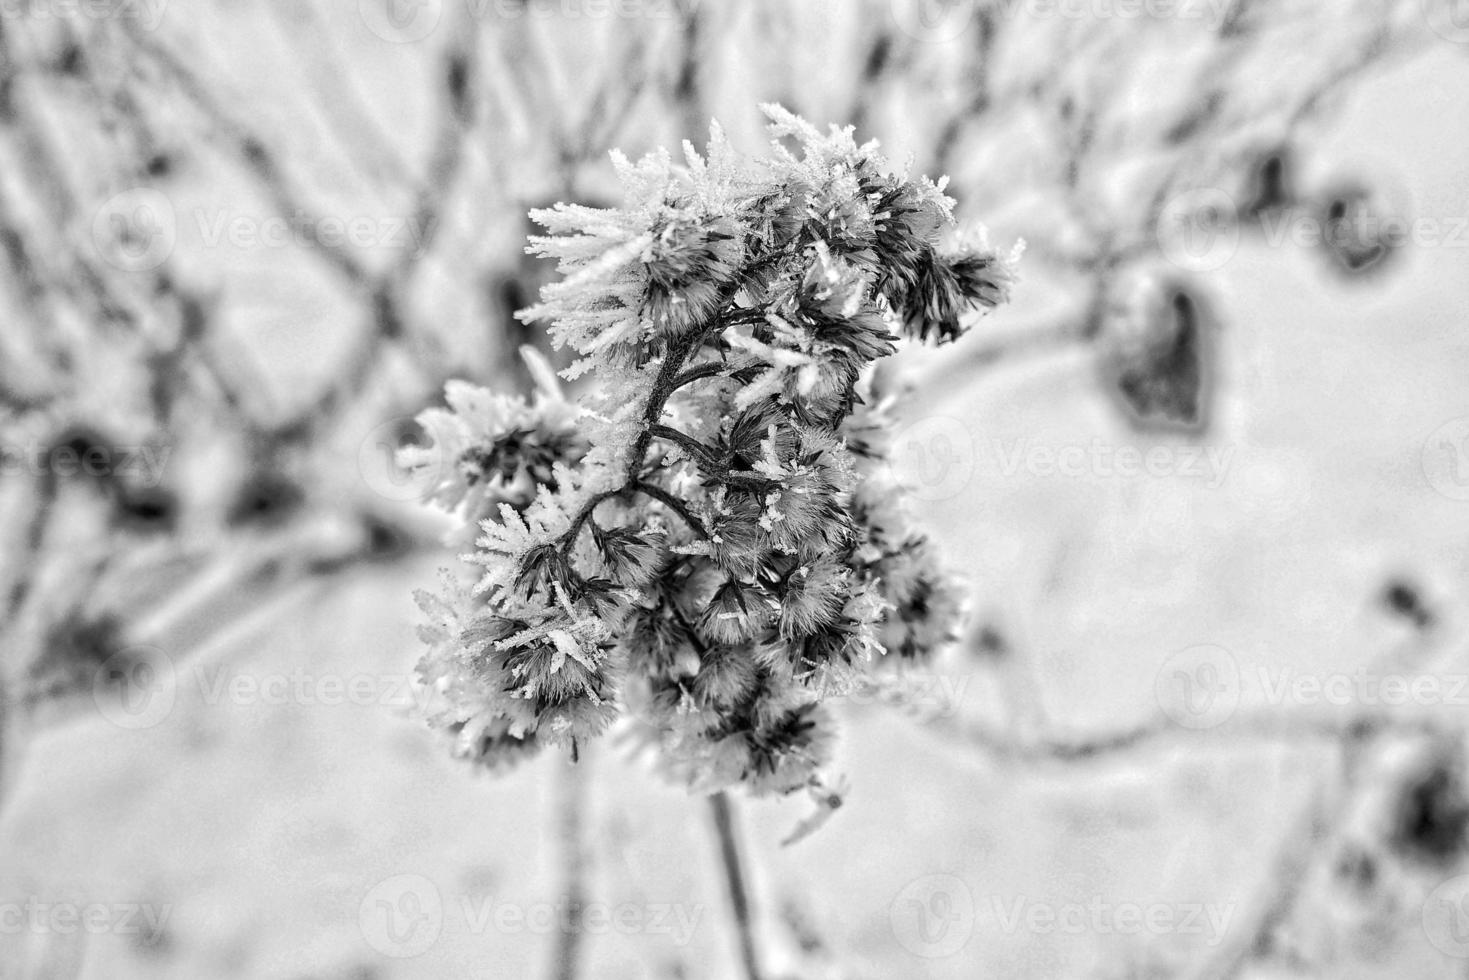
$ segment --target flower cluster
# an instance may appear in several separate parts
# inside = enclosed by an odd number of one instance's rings
[[[459,753],[492,768],[511,763],[547,744],[575,747],[623,717],[676,778],[703,790],[741,784],[753,792],[786,792],[810,784],[829,755],[833,724],[821,698],[879,663],[919,660],[955,637],[959,595],[930,542],[907,517],[888,456],[895,400],[872,391],[870,365],[896,350],[901,336],[943,344],[962,334],[968,320],[1007,299],[1014,262],[980,245],[945,251],[939,239],[954,222],[943,185],[890,172],[874,144],[856,145],[849,129],[823,134],[779,107],[766,107],[774,139],[768,160],[739,160],[715,126],[705,157],[686,146],[683,167],[661,153],[635,163],[613,155],[627,194],[623,208],[603,210],[564,204],[532,214],[550,233],[532,240],[531,251],[558,260],[561,277],[523,317],[548,323],[554,342],[576,354],[566,379],[590,375],[594,385],[576,406],[564,400],[546,371],[535,402],[499,397],[467,385],[449,385],[449,408],[423,414],[435,445],[405,454],[409,466],[440,462],[434,500],[478,524],[479,536],[467,560],[480,568],[477,585],[419,597],[430,619],[419,675],[436,699],[433,720],[456,737]]]

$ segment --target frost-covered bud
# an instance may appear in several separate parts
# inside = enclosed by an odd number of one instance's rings
[[[639,601],[628,611],[623,627],[622,644],[630,670],[652,674],[670,673],[681,660],[694,651],[694,637],[691,631],[673,611],[672,600],[661,595],[656,598]]]
[[[716,644],[707,648],[699,654],[699,667],[688,687],[695,703],[700,708],[728,708],[747,699],[758,683],[758,667],[752,650],[748,646]]]
[[[428,408],[416,418],[431,439],[428,445],[403,447],[396,460],[404,469],[433,476],[428,499],[447,510],[460,512],[470,526],[494,514],[503,502],[518,510],[528,505],[540,486],[556,486],[555,467],[579,464],[590,446],[576,425],[581,410],[564,399],[550,367],[538,353],[528,347],[521,352],[538,384],[535,399],[495,394],[480,386],[461,381],[449,381],[444,388],[448,409]]]
[[[1006,300],[1015,276],[1009,264],[995,253],[970,252],[953,257],[934,255],[917,266],[916,281],[903,306],[904,332],[909,336],[923,341],[944,344],[958,338],[967,329],[960,318],[973,311],[991,308]]]
[[[534,547],[521,560],[519,573],[515,581],[516,587],[528,597],[533,597],[539,592],[550,594],[558,587],[569,592],[574,592],[577,586],[577,577],[569,561],[556,545],[547,543]]]
[[[874,566],[873,573],[878,579],[882,596],[891,607],[880,634],[883,645],[890,652],[904,659],[922,659],[957,639],[962,615],[962,597],[955,581],[941,569],[927,538],[910,538],[897,552]]]
[[[667,558],[666,550],[651,534],[624,527],[604,529],[591,521],[593,539],[608,576],[622,585],[641,585],[655,577]]]
[[[843,539],[849,529],[848,518],[838,499],[838,489],[828,473],[813,465],[806,465],[788,474],[775,489],[768,494],[761,521],[773,546],[783,553],[803,556],[823,553]]]
[[[824,557],[812,562],[796,566],[776,585],[775,592],[780,603],[779,624],[781,636],[789,640],[809,635],[835,621],[847,599],[849,584],[849,570],[833,558]]]
[[[820,704],[806,704],[774,714],[745,738],[748,755],[744,775],[753,793],[786,793],[804,786],[815,772],[829,761],[833,739],[833,725],[829,713]]]
[[[719,586],[700,615],[698,625],[701,633],[713,643],[739,644],[756,638],[770,623],[778,604],[756,586],[729,578]]]
[[[711,558],[726,572],[741,576],[754,574],[761,566],[764,555],[769,549],[766,532],[761,524],[761,506],[752,495],[728,496],[710,525],[708,546]]]
[[[884,175],[869,174],[864,188],[872,195],[872,207],[877,234],[874,250],[884,278],[910,270],[925,252],[937,246],[941,229],[951,221],[952,201],[943,194],[942,186],[925,181],[911,182]]]
[[[544,625],[496,644],[498,665],[507,678],[507,695],[524,703],[533,720],[528,729],[555,743],[599,734],[618,713],[613,698],[614,688],[606,662],[612,646],[606,631],[590,624],[553,620]]]
[[[706,323],[717,309],[727,285],[737,272],[742,250],[736,224],[728,218],[700,219],[678,215],[657,228],[644,256],[648,279],[646,302],[647,315],[659,332],[670,337],[676,337]]]
[[[764,241],[767,247],[780,248],[792,242],[808,224],[811,187],[801,178],[790,178],[767,192],[756,196],[745,210],[744,218],[753,235]]]
[[[838,172],[807,201],[809,223],[816,228],[821,240],[835,250],[852,252],[869,248],[876,239],[877,225],[870,203],[864,194],[858,176],[850,172]]]

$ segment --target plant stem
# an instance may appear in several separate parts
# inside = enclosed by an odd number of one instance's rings
[[[709,361],[684,370],[674,378],[669,385],[670,391],[676,391],[696,380],[715,375],[727,369],[728,365],[720,361]]]
[[[0,678],[0,808],[3,808],[7,795],[8,783],[13,778],[11,757],[14,753],[12,743],[13,733],[9,730],[13,727],[12,714],[20,706],[8,702],[8,691],[4,680]]]
[[[739,942],[745,980],[763,980],[753,927],[751,906],[734,823],[733,805],[726,793],[722,791],[711,795],[708,799],[720,850],[720,857],[730,898],[730,907]]]
[[[585,835],[585,814],[588,798],[589,768],[584,761],[561,765],[556,773],[558,818],[557,827],[562,895],[571,916],[570,928],[559,931],[549,976],[554,980],[575,980],[579,976],[584,924],[583,917],[588,898],[586,879],[588,874]]]
[[[714,455],[714,450],[685,433],[666,425],[656,424],[651,429],[654,436],[673,443],[682,449],[705,469],[717,468],[718,463]]]
[[[686,522],[691,529],[702,538],[707,540],[710,536],[708,531],[700,520],[691,513],[683,503],[661,488],[649,483],[639,483],[634,486],[635,491],[654,498],[667,506]]]

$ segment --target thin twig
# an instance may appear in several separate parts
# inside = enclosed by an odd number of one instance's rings
[[[738,940],[746,980],[761,980],[762,976],[753,925],[750,898],[735,828],[731,802],[727,794],[721,791],[708,797],[714,828],[719,841],[720,858],[730,899],[731,913]]]
[[[549,975],[555,980],[575,980],[579,976],[583,941],[583,917],[588,898],[588,858],[585,834],[585,813],[588,802],[589,767],[583,761],[559,765],[556,775],[559,792],[557,819],[557,830],[560,858],[561,892],[570,916],[569,927],[560,931],[553,955],[552,968]]]
[[[1296,738],[1338,740],[1370,732],[1393,732],[1415,735],[1434,733],[1443,726],[1430,715],[1404,715],[1399,708],[1336,714],[1291,713],[1266,710],[1243,712],[1211,729],[1197,730],[1184,727],[1161,714],[1127,727],[1084,735],[1052,734],[1025,740],[1010,737],[987,725],[948,715],[916,719],[925,727],[941,734],[947,744],[966,744],[998,762],[1072,764],[1088,763],[1168,743],[1216,739],[1222,744],[1236,744],[1242,741],[1284,741]]]
[[[677,514],[698,536],[706,540],[710,538],[710,534],[702,522],[688,510],[684,504],[672,495],[658,486],[644,482],[638,482],[633,488],[638,492],[654,498],[662,503]]]
[[[683,450],[702,466],[712,469],[717,463],[712,449],[685,433],[663,424],[657,424],[652,427],[652,432],[655,437],[671,442]]]

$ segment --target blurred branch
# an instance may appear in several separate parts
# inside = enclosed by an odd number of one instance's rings
[[[580,974],[586,906],[589,899],[587,880],[589,870],[586,819],[590,780],[587,759],[582,759],[557,765],[555,779],[559,793],[556,801],[557,823],[556,842],[560,859],[561,896],[569,911],[571,926],[558,932],[550,974],[551,980],[575,980]]]
[[[322,0],[298,0],[293,3],[274,3],[266,5],[280,27],[279,35],[295,52],[297,62],[309,73],[311,82],[319,93],[325,121],[344,145],[353,147],[355,158],[365,175],[383,190],[409,185],[412,178],[407,164],[360,92],[350,65],[344,62],[320,9]]]
[[[754,929],[747,879],[743,867],[732,804],[727,794],[721,791],[708,796],[708,801],[713,825],[719,847],[719,855],[730,903],[730,908],[743,967],[745,980],[762,980],[762,973]]]
[[[120,21],[138,51],[158,66],[226,144],[226,148],[260,184],[280,215],[290,218],[298,217],[309,227],[320,227],[320,216],[291,184],[275,153],[260,135],[229,111],[192,69],[176,56],[169,47],[131,19],[123,17]],[[316,236],[310,246],[353,285],[363,287],[373,278],[362,260],[346,246],[328,243]]]
[[[948,715],[919,718],[919,723],[953,744],[966,745],[998,763],[1079,764],[1106,761],[1174,743],[1208,742],[1220,745],[1259,741],[1278,742],[1307,738],[1331,742],[1361,737],[1366,733],[1429,735],[1443,730],[1447,723],[1430,715],[1414,716],[1396,708],[1329,715],[1295,714],[1273,710],[1244,711],[1206,731],[1184,727],[1162,713],[1129,727],[1088,734],[1051,733],[1032,739],[1018,739],[983,723]]]

